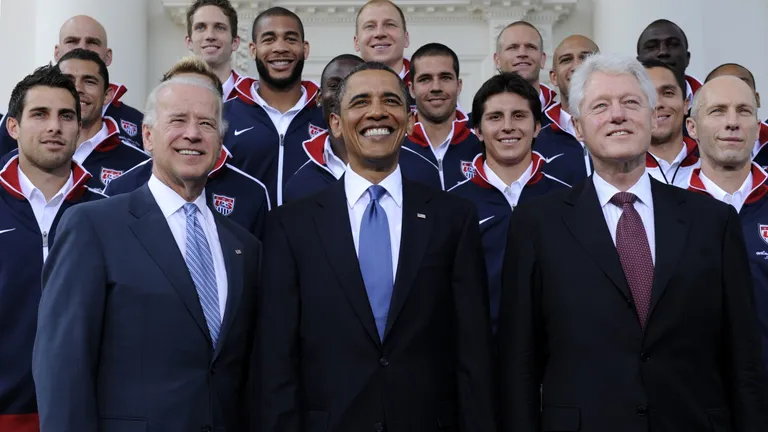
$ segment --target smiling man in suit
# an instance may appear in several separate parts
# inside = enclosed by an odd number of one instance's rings
[[[208,81],[189,77],[175,77],[159,85],[148,97],[143,133],[145,146],[153,155],[153,173],[148,183],[135,191],[68,211],[60,223],[56,241],[43,271],[43,289],[33,359],[33,376],[37,387],[41,429],[46,432],[69,431],[127,432],[242,431],[246,426],[244,403],[248,395],[247,381],[260,257],[260,243],[245,230],[206,206],[205,182],[219,156],[226,126],[222,118],[222,96]]]
[[[593,158],[595,173],[580,185],[519,207],[512,215],[504,264],[499,337],[504,431],[655,432],[662,431],[763,431],[768,423],[767,389],[745,243],[736,211],[724,204],[654,180],[646,173],[645,160],[653,132],[656,91],[646,69],[634,59],[616,54],[597,54],[586,59],[572,76],[569,100],[578,139],[585,142]]]
[[[278,209],[268,217],[261,316],[259,325],[263,432],[454,431],[495,431],[491,397],[489,303],[476,211],[470,202],[403,179],[397,160],[404,135],[412,128],[413,118],[408,109],[406,88],[395,72],[380,63],[364,63],[343,80],[338,94],[339,102],[330,120],[333,135],[344,137],[350,162],[343,178],[315,196]]]

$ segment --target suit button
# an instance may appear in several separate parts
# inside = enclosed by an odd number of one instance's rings
[[[647,353],[643,352],[642,354],[641,352],[640,358],[642,362],[647,362],[650,360],[650,356]]]
[[[374,424],[374,431],[377,432],[385,432],[385,428],[383,423],[379,422],[378,422]]]
[[[647,407],[643,405],[638,405],[636,411],[638,416],[643,417],[647,415]]]
[[[200,430],[202,431],[200,432],[211,432],[212,430],[211,426],[209,425],[203,425]]]
[[[381,357],[383,358],[380,358],[379,362],[382,367],[387,367],[389,363],[388,359],[385,357]]]

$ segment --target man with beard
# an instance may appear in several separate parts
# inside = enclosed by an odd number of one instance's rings
[[[665,19],[659,19],[648,25],[643,31],[638,39],[637,46],[637,59],[642,62],[653,59],[661,61],[672,67],[677,76],[685,80],[686,86],[684,95],[686,100],[691,100],[702,84],[698,79],[685,74],[690,61],[690,55],[687,37],[681,28],[675,23]]]
[[[491,377],[491,343],[487,289],[476,211],[471,202],[404,179],[397,162],[403,138],[414,122],[406,101],[407,88],[396,73],[381,63],[365,63],[345,78],[338,93],[338,112],[330,116],[332,134],[345,138],[349,164],[343,179],[310,198],[276,209],[268,218],[264,248],[264,275],[261,293],[257,341],[261,408],[261,432],[326,431],[330,432],[385,431],[495,431]]]
[[[106,31],[100,23],[89,16],[80,15],[71,18],[64,23],[60,29],[59,36],[59,41],[54,48],[54,59],[58,62],[64,55],[73,50],[79,48],[95,52],[108,67],[112,64],[113,50],[109,48]],[[113,83],[108,83],[111,97],[103,105],[103,115],[111,117],[118,123],[120,139],[139,148],[143,146],[140,132],[143,116],[141,112],[120,100],[128,91],[124,85]],[[17,143],[8,134],[4,122],[0,127],[0,156],[4,155],[17,147]]]
[[[274,206],[282,206],[284,189],[288,180],[308,159],[301,143],[323,132],[325,125],[321,111],[316,104],[317,85],[312,82],[301,80],[305,60],[309,54],[309,44],[304,38],[304,28],[299,16],[283,7],[273,7],[259,14],[254,20],[250,50],[259,72],[259,80],[244,77],[236,86],[237,96],[226,103],[224,117],[230,125],[224,143],[233,155],[233,164],[264,183],[269,191],[270,200]]]
[[[413,132],[409,134],[403,144],[403,154],[411,153],[420,157],[400,161],[404,176],[409,179],[446,190],[473,176],[472,161],[482,150],[480,143],[467,124],[467,115],[457,109],[457,102],[463,84],[459,76],[459,61],[455,52],[445,45],[437,43],[430,43],[419,48],[411,58],[411,75],[413,79],[409,86],[410,91],[416,102],[417,107],[416,122]],[[429,169],[424,169],[424,163],[420,159],[429,161]]]
[[[89,187],[101,190],[112,180],[149,157],[145,152],[121,139],[119,135],[119,127],[116,121],[109,117],[102,117],[102,105],[111,98],[111,91],[107,67],[96,53],[82,49],[76,49],[64,55],[60,60],[58,65],[63,74],[73,80],[78,91],[82,113],[82,122],[76,151],[72,159],[84,166],[93,177],[88,182]]]
[[[592,174],[593,166],[589,152],[584,143],[577,139],[573,120],[570,112],[569,93],[571,77],[576,69],[589,56],[599,52],[598,46],[590,39],[581,35],[571,35],[563,40],[555,49],[550,77],[551,83],[560,90],[560,102],[553,105],[545,111],[544,116],[547,120],[542,120],[542,128],[534,144],[534,150],[542,155],[547,161],[547,172],[571,185],[576,185]]]
[[[236,11],[228,0],[196,0],[187,11],[187,34],[185,38],[185,42],[188,49],[205,61],[216,74],[223,86],[224,101],[234,97],[234,87],[241,77],[232,67],[232,55],[240,45],[240,38],[237,33],[238,25],[238,19]]]
[[[41,288],[42,265],[47,258],[49,244],[53,244],[59,221],[65,211],[73,205],[102,198],[100,194],[87,188],[86,183],[90,175],[72,159],[76,146],[79,129],[80,111],[77,91],[73,83],[54,66],[41,67],[17,84],[11,95],[7,120],[8,131],[19,144],[18,151],[0,170],[0,242],[6,247],[0,249],[0,335],[0,431],[27,432],[39,432],[39,425],[35,389],[31,373],[33,343],[35,339]]]

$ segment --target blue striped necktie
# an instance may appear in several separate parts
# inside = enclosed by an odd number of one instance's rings
[[[358,254],[359,263],[369,301],[375,320],[380,339],[383,341],[393,288],[393,269],[390,234],[387,216],[380,202],[386,191],[381,185],[372,185],[367,190],[370,196],[370,201],[363,215],[360,231]]]
[[[218,292],[212,256],[204,231],[197,216],[198,208],[194,203],[186,203],[183,207],[186,217],[186,253],[185,260],[197,291],[198,296],[210,334],[214,348],[218,339],[221,324]]]

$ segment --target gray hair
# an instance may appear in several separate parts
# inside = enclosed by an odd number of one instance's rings
[[[652,110],[657,106],[657,92],[645,67],[635,58],[624,54],[608,53],[597,53],[590,56],[576,69],[571,78],[569,96],[569,104],[570,114],[575,118],[579,118],[581,114],[581,105],[585,97],[585,87],[592,75],[597,72],[617,75],[626,74],[634,76],[637,80]]]
[[[209,81],[195,77],[183,76],[175,76],[168,80],[162,82],[154,88],[147,98],[143,123],[150,127],[156,126],[157,118],[157,114],[158,96],[162,90],[175,84],[184,84],[204,88],[210,91],[216,101],[216,120],[220,137],[223,138],[226,133],[227,127],[227,123],[223,118],[223,103],[221,95],[218,91]]]

